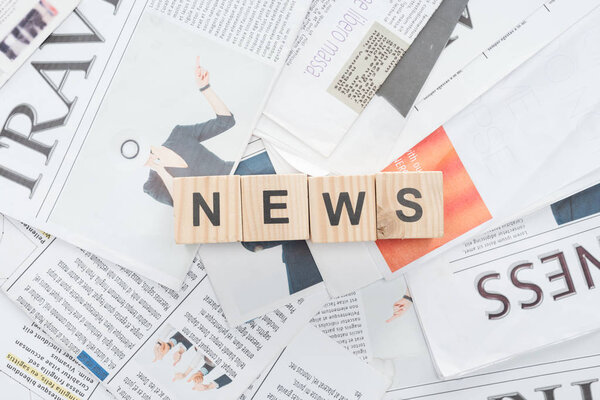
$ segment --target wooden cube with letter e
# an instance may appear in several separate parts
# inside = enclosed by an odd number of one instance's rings
[[[292,174],[288,175],[258,175],[242,176],[242,203],[243,241],[263,241],[304,240],[309,238],[308,190],[307,183],[307,176],[302,174]]]
[[[310,219],[311,229],[311,242],[339,242],[362,241],[372,241],[376,239],[375,186],[375,180],[373,175],[359,175],[355,176],[309,177],[309,186]]]
[[[376,174],[377,208],[377,239],[403,238],[430,238],[444,236],[443,177],[442,172],[436,171],[434,172],[385,172]]]
[[[202,243],[233,242],[242,240],[241,198],[240,183],[240,177],[233,175],[227,176],[210,176],[175,178],[173,182],[176,244]]]

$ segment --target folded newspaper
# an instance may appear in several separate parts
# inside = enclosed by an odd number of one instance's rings
[[[411,301],[413,293],[408,291],[404,280],[400,278],[393,281],[380,281],[364,289],[328,302],[311,323],[360,358],[366,360],[386,376],[393,376],[393,382],[383,398],[387,400],[425,399],[442,400],[486,399],[491,400],[594,400],[599,391],[600,366],[600,333],[598,332],[541,350],[535,351],[455,379],[440,379],[431,360],[425,338],[421,333],[415,310],[419,311],[418,300],[415,295],[416,308]],[[519,340],[516,333],[509,338]]]
[[[600,183],[536,212],[512,221],[471,239],[431,263],[428,267],[412,270],[407,277],[433,358],[442,377],[455,376],[526,352],[570,339],[600,329],[600,318],[592,305],[598,302],[598,294],[595,290],[599,278],[600,260]]]
[[[346,2],[320,0],[315,1],[287,60],[285,68],[264,110],[266,116],[316,151],[324,155],[330,154],[371,99],[440,4],[441,0],[416,0],[373,1],[357,0]]]
[[[566,13],[561,10],[545,16],[542,12],[548,14],[542,0],[529,1],[511,0],[496,4],[483,0],[471,0],[465,9],[464,3],[454,0],[444,0],[402,58],[332,152],[326,156],[266,115],[261,118],[255,133],[274,145],[297,170],[313,175],[360,173],[372,173],[381,169],[395,157],[446,121],[519,64],[522,60],[553,38],[554,32],[560,32],[573,22],[573,16],[579,17],[589,10],[587,4],[578,4]],[[511,49],[510,58],[482,64],[488,69],[483,73],[466,69],[477,56],[495,57],[497,46],[489,50],[490,45],[499,41]],[[515,28],[523,26],[533,12],[554,21],[543,28],[543,36],[523,34],[523,29]],[[275,93],[282,81],[298,79],[287,67],[276,84]],[[466,87],[449,87],[448,82],[460,78],[472,83]],[[403,138],[409,142],[406,148],[394,151],[396,143]],[[439,58],[434,67],[431,53],[434,49]],[[330,117],[334,120],[339,117],[335,114]]]
[[[326,157],[307,146],[297,137],[291,134],[264,115],[259,121],[255,134],[264,139],[271,148],[279,153],[298,170],[311,175],[362,173],[372,173],[383,168],[463,109],[517,67],[599,5],[595,0],[586,0],[575,3],[568,0],[554,0],[550,2],[512,0],[497,4],[482,0],[471,0],[451,35],[451,42],[442,52],[415,102],[406,117],[395,108],[388,98],[376,95],[357,119],[334,151]],[[407,51],[407,56],[400,61],[396,68],[401,67],[410,55]],[[427,24],[420,34],[427,33]],[[444,2],[436,12],[443,11]],[[379,91],[386,89],[387,80]],[[415,50],[416,41],[410,49]]]
[[[0,106],[0,211],[44,230],[174,289],[179,289],[197,250],[196,246],[177,246],[173,240],[172,177],[229,174],[241,156],[309,5],[305,2],[291,2],[283,0],[214,3],[212,12],[205,12],[206,3],[169,0],[148,2],[139,0],[102,1],[84,0],[81,5],[50,38],[3,90]]]

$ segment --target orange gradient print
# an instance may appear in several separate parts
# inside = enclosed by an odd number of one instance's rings
[[[396,239],[378,240],[376,243],[390,270],[394,272],[426,254],[476,227],[491,218],[490,213],[463,165],[457,153],[443,128],[440,127],[402,156],[386,167],[383,171],[443,171],[444,207],[444,236],[440,238],[424,239]]]

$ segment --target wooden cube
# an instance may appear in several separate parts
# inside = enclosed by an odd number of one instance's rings
[[[375,180],[373,175],[310,177],[309,182],[310,223],[311,239],[315,243],[334,242],[371,241],[376,240],[376,217]]]
[[[242,240],[241,196],[240,177],[233,175],[227,176],[210,176],[177,178],[173,179],[175,226],[176,244],[202,243],[233,242]]]
[[[309,238],[308,203],[308,197],[307,176],[302,174],[292,174],[290,175],[256,175],[242,176],[241,184],[242,188],[242,205],[243,241],[271,241],[294,240],[304,240]]]
[[[377,239],[403,238],[430,238],[444,236],[443,177],[442,172],[385,172],[376,174],[377,210]]]

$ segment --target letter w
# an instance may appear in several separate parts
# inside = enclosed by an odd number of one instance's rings
[[[356,209],[354,209],[350,200],[349,192],[341,192],[338,198],[336,208],[334,213],[331,197],[329,193],[322,193],[326,209],[331,226],[338,226],[344,206],[346,208],[351,225],[357,225],[359,224],[365,197],[365,192],[361,191],[358,195]]]
[[[193,195],[193,226],[200,226],[200,212],[199,208],[201,207],[204,212],[207,216],[213,226],[220,226],[220,193],[218,192],[213,193],[213,209],[212,211],[203,197],[200,193],[194,192]]]

